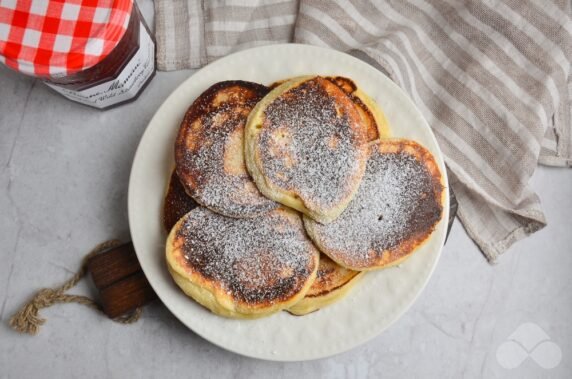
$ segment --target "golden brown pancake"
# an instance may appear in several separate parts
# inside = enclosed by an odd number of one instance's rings
[[[429,151],[414,141],[404,140],[383,140],[372,144],[366,171],[358,193],[340,217],[330,224],[322,225],[305,216],[304,223],[309,235],[319,249],[340,265],[355,270],[368,270],[387,267],[397,264],[409,256],[430,236],[443,213],[444,196],[442,176],[434,158]]]
[[[182,217],[197,206],[196,202],[187,194],[174,169],[169,180],[163,206],[163,225],[166,232],[168,233],[181,217]]]
[[[175,144],[175,157],[177,173],[187,193],[200,204],[218,213],[231,217],[253,217],[277,208],[277,204],[261,195],[247,172],[244,162],[244,147],[243,143],[244,127],[248,114],[260,99],[269,91],[267,87],[254,83],[242,81],[224,81],[213,85],[198,97],[188,110],[181,125]]]
[[[342,299],[353,287],[358,280],[364,273],[347,269],[342,267],[333,261],[325,254],[321,254],[316,278],[305,297],[287,310],[289,312],[296,315],[304,315],[313,312]]]
[[[341,214],[356,192],[364,172],[367,155],[367,143],[378,130],[371,130],[373,126],[362,122],[359,111],[348,95],[332,82],[321,77],[304,77],[290,80],[278,86],[260,101],[249,115],[245,135],[246,165],[258,188],[266,197],[298,210],[315,220],[326,223],[331,221]]]
[[[215,313],[223,316],[237,318],[255,318],[265,316],[289,307],[304,297],[315,278],[319,261],[319,253],[305,234],[301,217],[297,212],[282,207],[255,218],[241,219],[226,217],[199,206],[179,220],[169,235],[166,246],[166,258],[169,270],[175,281],[186,294]]]

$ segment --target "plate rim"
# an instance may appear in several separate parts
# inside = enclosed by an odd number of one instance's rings
[[[439,223],[447,222],[449,215],[449,181],[442,151],[433,132],[424,116],[407,93],[382,72],[368,63],[346,53],[329,48],[303,44],[285,43],[260,46],[235,52],[206,65],[192,74],[174,89],[161,104],[157,109],[147,125],[139,141],[135,152],[129,177],[128,196],[128,210],[129,228],[134,248],[142,269],[151,286],[161,301],[175,317],[194,333],[211,343],[221,348],[234,353],[252,358],[271,361],[289,362],[314,360],[333,356],[353,349],[367,342],[380,335],[404,315],[417,300],[429,282],[441,257],[446,235],[446,228],[439,236],[434,234],[430,238],[442,238],[435,253],[435,257],[427,274],[417,292],[413,294],[409,302],[397,312],[393,314],[391,319],[379,330],[360,339],[356,339],[340,348],[321,354],[316,354],[306,357],[291,358],[279,356],[265,356],[229,346],[212,339],[205,333],[195,330],[189,321],[173,310],[169,300],[165,300],[162,290],[157,291],[158,286],[153,275],[149,276],[150,267],[145,262],[140,252],[142,248],[133,236],[133,216],[135,205],[135,192],[137,188],[134,184],[137,171],[137,164],[141,161],[143,143],[150,133],[150,126],[157,123],[157,119],[184,88],[189,86],[194,77],[200,73],[215,69],[219,65],[223,65],[229,61],[236,60],[238,56],[252,54],[261,50],[306,49],[320,51],[349,58],[355,64],[380,75],[394,87],[417,113],[437,150],[434,154],[442,174],[445,190],[445,201],[442,218]]]

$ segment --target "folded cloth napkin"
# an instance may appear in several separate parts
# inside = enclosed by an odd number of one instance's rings
[[[169,70],[199,67],[229,53],[250,47],[274,43],[294,42],[325,46],[348,52],[379,68],[408,93],[429,122],[444,154],[451,185],[459,201],[458,215],[468,233],[489,260],[494,261],[516,241],[542,228],[546,223],[539,199],[529,186],[529,181],[538,163],[557,166],[572,166],[571,100],[572,96],[571,70],[572,42],[571,3],[567,0],[554,1],[490,0],[461,2],[454,0],[369,1],[347,0],[229,0],[225,1],[155,0],[158,69]]]

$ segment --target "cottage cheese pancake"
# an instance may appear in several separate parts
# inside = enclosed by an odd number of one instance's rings
[[[331,221],[341,214],[356,192],[364,172],[367,155],[367,143],[373,134],[377,139],[377,130],[371,133],[363,122],[356,106],[344,91],[331,81],[320,77],[304,77],[287,81],[274,89],[258,103],[249,116],[245,134],[246,165],[258,188],[266,197],[298,210],[315,220],[326,223]]]
[[[181,125],[175,144],[175,157],[177,173],[187,193],[200,204],[218,213],[231,217],[253,217],[277,208],[277,204],[261,195],[246,170],[244,162],[244,149],[243,140],[245,123],[249,113],[259,100],[269,91],[267,87],[254,83],[241,81],[227,81],[217,83],[205,91],[189,108]]]
[[[344,267],[356,270],[367,270],[386,267],[397,264],[412,254],[431,234],[442,215],[445,194],[443,190],[442,177],[434,158],[428,150],[413,141],[405,140],[383,140],[372,145],[366,172],[358,193],[340,217],[328,225],[322,225],[309,218],[304,218],[305,227],[310,237],[322,252]]]
[[[301,217],[297,212],[284,208],[279,208],[256,218],[239,219],[222,216],[200,206],[194,209],[177,222],[169,235],[166,246],[166,258],[169,270],[175,281],[187,295],[215,313],[223,316],[237,318],[255,318],[265,316],[289,307],[303,298],[315,279],[319,261],[319,253],[305,234]]]

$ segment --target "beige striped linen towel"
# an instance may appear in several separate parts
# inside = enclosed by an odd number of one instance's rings
[[[489,261],[493,262],[516,241],[542,228],[546,223],[539,198],[528,185],[538,163],[556,166],[572,166],[571,99],[572,94],[571,71],[572,41],[571,5],[569,0],[556,1],[490,0],[486,1],[428,0],[395,1],[321,0],[229,0],[225,1],[155,0],[158,68],[164,71],[199,67],[227,54],[243,49],[271,43],[296,42],[329,47],[350,53],[381,69],[411,97],[431,125],[445,157],[451,184],[459,203],[458,215],[469,235],[475,241]]]

